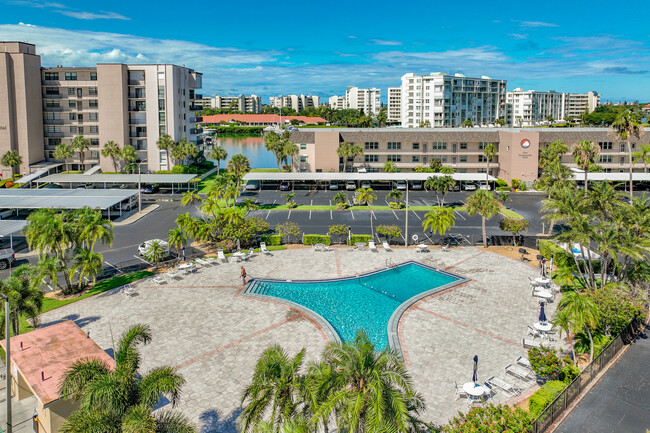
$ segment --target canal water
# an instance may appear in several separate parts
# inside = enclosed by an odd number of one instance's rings
[[[274,154],[266,150],[264,146],[264,142],[262,137],[232,136],[216,138],[216,142],[226,150],[228,154],[227,162],[221,161],[221,167],[224,168],[232,155],[239,153],[243,154],[250,160],[251,168],[277,168],[277,166]],[[208,147],[205,152],[206,156],[210,153],[211,147]]]

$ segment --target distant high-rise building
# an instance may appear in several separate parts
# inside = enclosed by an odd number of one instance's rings
[[[346,105],[348,109],[352,109],[363,110],[364,114],[371,116],[376,116],[379,112],[381,105],[380,98],[381,94],[381,90],[377,88],[362,89],[357,87],[348,87],[345,94]]]
[[[329,99],[329,107],[332,109],[336,110],[340,110],[347,109],[347,105],[346,100],[344,96],[331,96]]]
[[[217,95],[213,98],[209,98],[209,107],[215,109],[230,109],[239,111],[243,113],[248,113],[257,114],[261,113],[261,105],[262,107],[261,97],[254,95],[248,96],[244,94],[237,96],[221,96]],[[204,102],[204,108],[206,108]]]
[[[319,97],[314,95],[302,95],[284,95],[276,97],[270,97],[270,106],[276,108],[290,108],[297,112],[300,112],[307,108],[317,108],[319,105]]]
[[[397,123],[401,122],[401,87],[389,87],[388,90],[387,118],[390,123]]]
[[[414,73],[405,74],[401,80],[401,123],[403,127],[412,128],[423,127],[460,127],[466,120],[470,120],[474,125],[487,125],[492,124],[498,119],[503,119],[505,115],[506,85],[506,80],[496,80],[486,76],[479,78],[470,78],[460,74],[450,75],[438,72],[427,75],[418,75]]]
[[[594,91],[588,91],[587,93],[579,94],[569,93],[568,96],[567,111],[566,116],[574,118],[578,118],[586,112],[591,113],[600,105],[600,95]]]
[[[586,112],[593,112],[599,104],[600,96],[595,92],[591,91],[585,94],[577,94],[548,91],[524,90],[518,88],[512,91],[508,91],[506,99],[507,105],[506,124],[514,126],[537,126],[548,123],[549,116],[555,120],[562,120],[569,117],[577,118]]]

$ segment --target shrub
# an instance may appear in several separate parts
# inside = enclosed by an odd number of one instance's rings
[[[389,202],[389,206],[391,209],[398,210],[403,208],[404,207],[403,203],[399,202]]]
[[[508,186],[507,182],[501,179],[497,179],[496,183],[497,185],[497,187],[508,187]]]
[[[279,235],[262,235],[260,239],[262,241],[260,242],[265,242],[267,246],[276,246],[281,245],[282,241],[282,236],[278,234]]]
[[[590,353],[590,344],[588,336],[584,331],[575,335],[575,352],[578,354],[586,354]],[[595,333],[592,330],[592,335],[594,347],[594,357],[600,353],[604,348],[613,338],[613,337],[605,335],[601,333]]]
[[[16,184],[12,181],[8,181],[4,184],[5,188],[11,188]]]
[[[397,238],[401,236],[402,232],[401,228],[395,225],[379,225],[376,229],[377,233],[386,237],[389,242],[393,238]]]
[[[360,242],[364,242],[364,243],[368,244],[369,241],[373,239],[372,235],[351,235],[350,239],[348,242],[349,245],[353,245]]]
[[[324,235],[311,234],[307,235],[303,235],[303,244],[306,245],[313,245],[318,243],[322,243],[328,245],[330,245],[331,241],[331,239],[329,235]]]
[[[337,243],[343,243],[343,242],[348,234],[349,230],[349,226],[348,226],[344,224],[337,224],[333,225],[330,225],[329,228],[329,232],[328,232],[330,236],[336,236],[339,242]]]
[[[286,204],[286,207],[289,209],[293,209],[297,207],[298,206],[296,202],[290,201],[289,200]]]
[[[645,319],[645,309],[642,299],[635,299],[628,295],[622,292],[618,286],[614,284],[609,284],[602,288],[596,289],[591,295],[599,309],[601,327],[605,335],[617,335],[624,329],[633,318],[638,317]]]
[[[449,433],[497,433],[508,432],[527,433],[532,432],[532,420],[527,412],[517,407],[513,408],[507,405],[496,405],[490,404],[485,407],[475,407],[464,414],[460,412],[458,415],[450,420],[449,424],[442,428],[442,432]]]
[[[236,242],[231,239],[225,239],[220,241],[216,244],[217,248],[221,249],[225,252],[234,251],[236,248]]]
[[[566,383],[560,381],[555,380],[547,382],[529,398],[529,412],[533,418],[537,417],[566,387]]]
[[[562,370],[563,363],[559,358],[555,349],[542,346],[539,348],[530,348],[528,351],[528,357],[534,372],[538,375],[546,378],[550,377],[557,378]]]
[[[346,210],[348,207],[348,203],[346,202],[337,202],[336,205],[336,210]]]
[[[301,233],[301,228],[295,223],[291,221],[288,221],[282,224],[278,224],[275,229],[276,232],[290,244],[295,237],[296,243]]]
[[[540,254],[544,256],[549,261],[552,253],[554,257],[554,266],[559,267],[575,267],[573,259],[569,253],[552,242],[547,240],[539,240],[538,247]]]
[[[508,186],[497,186],[496,189],[496,191],[503,192],[507,192],[511,191],[511,188]]]
[[[560,380],[568,384],[580,374],[580,370],[577,366],[573,365],[570,358],[569,357],[565,362],[564,368],[563,366],[560,376]]]

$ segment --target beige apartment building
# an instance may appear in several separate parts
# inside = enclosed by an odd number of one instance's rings
[[[269,106],[276,108],[290,108],[299,113],[300,112],[307,108],[318,108],[320,101],[319,96],[311,95],[302,95],[304,94],[296,95],[283,95],[276,97],[269,97]]]
[[[215,97],[203,97],[202,102],[203,108],[224,109],[232,109],[237,110],[243,113],[248,113],[257,114],[261,113],[262,105],[261,96],[253,95],[248,96],[243,94],[238,96],[225,96],[215,95]]]
[[[41,67],[34,45],[22,43],[1,43],[5,53],[5,59],[10,56],[22,58],[22,75],[31,77],[30,81],[15,79],[16,74],[6,68],[0,73],[0,80],[12,95],[25,95],[29,105],[15,103],[13,124],[9,125],[12,113],[0,109],[0,126],[5,121],[8,125],[8,134],[16,136],[18,141],[15,145],[8,141],[0,141],[0,154],[16,146],[25,162],[22,173],[29,172],[28,165],[44,160],[55,161],[54,150],[59,143],[72,141],[75,136],[82,135],[90,141],[90,149],[83,154],[83,166],[78,153],[68,161],[71,169],[84,171],[98,165],[105,171],[114,171],[112,160],[101,156],[101,147],[110,140],[121,146],[130,143],[138,152],[139,158],[144,162],[143,171],[168,170],[166,151],[158,149],[157,142],[162,134],[169,134],[174,141],[187,140],[200,144],[200,129],[196,128],[194,112],[196,108],[191,102],[195,99],[194,90],[202,87],[202,75],[190,69],[174,65],[145,65],[99,64],[94,67]],[[24,133],[25,128],[21,124],[30,125],[29,134]]]
[[[401,123],[401,87],[389,87],[387,94],[388,98],[387,109],[387,116],[389,123]]]
[[[296,170],[307,172],[325,172],[342,170],[343,162],[337,155],[336,151],[342,141],[360,145],[364,150],[364,154],[347,163],[353,172],[363,168],[368,172],[381,172],[386,161],[393,161],[399,171],[410,172],[420,165],[428,166],[434,158],[440,159],[444,165],[452,167],[457,173],[485,173],[488,165],[483,150],[491,142],[498,148],[498,154],[490,163],[490,174],[509,182],[513,179],[534,182],[538,177],[538,160],[539,149],[557,140],[565,142],[569,148],[569,152],[563,156],[563,162],[570,167],[576,167],[570,153],[573,146],[582,140],[590,140],[601,145],[600,164],[606,172],[626,172],[631,162],[624,143],[614,139],[607,128],[467,128],[419,128],[415,129],[403,128],[341,128],[335,129],[293,132],[291,139],[300,147],[299,157],[295,159]],[[643,166],[636,166],[635,171],[643,171]],[[638,146],[636,139],[633,143],[633,152]]]
[[[555,121],[562,120],[568,117],[578,118],[586,112],[591,113],[597,108],[600,102],[599,93],[592,91],[582,94],[577,94],[548,91],[525,90],[517,88],[507,92],[506,101],[507,105],[506,124],[517,127],[538,126],[550,123],[546,117],[551,116]]]

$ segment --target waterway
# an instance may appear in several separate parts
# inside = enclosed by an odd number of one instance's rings
[[[262,137],[236,136],[229,136],[227,137],[217,137],[216,142],[226,150],[228,154],[227,161],[235,154],[240,153],[245,155],[250,160],[251,168],[277,168],[275,157],[272,153],[266,150],[264,146],[264,142]],[[221,167],[224,168],[227,162],[221,161]],[[206,155],[209,154],[210,147],[207,148]]]

